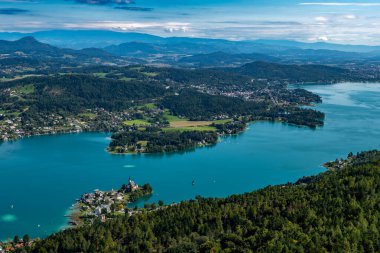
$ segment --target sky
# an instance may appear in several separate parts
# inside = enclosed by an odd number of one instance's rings
[[[234,40],[275,39],[294,40],[308,42],[316,42],[320,41],[343,44],[353,44],[380,45],[380,0],[375,1],[371,0],[358,1],[348,0],[341,1],[301,0],[177,0],[0,0],[0,32],[28,32],[57,29],[101,29],[127,32],[129,31],[147,33],[166,37],[173,36],[218,38]]]

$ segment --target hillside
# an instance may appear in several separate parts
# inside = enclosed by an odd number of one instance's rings
[[[0,54],[9,58],[21,58],[46,59],[50,59],[59,60],[63,62],[84,61],[92,60],[92,58],[101,59],[105,61],[112,60],[116,60],[114,56],[101,49],[92,48],[88,48],[79,50],[60,48],[47,44],[41,42],[30,36],[13,41],[0,40]]]
[[[105,223],[97,223],[91,226],[63,231],[51,236],[37,244],[32,252],[378,252],[380,248],[379,218],[380,214],[380,152],[372,151],[349,157],[345,166],[334,171],[329,171],[314,177],[304,178],[296,183],[278,186],[270,186],[264,189],[250,193],[232,196],[224,199],[205,199],[198,196],[195,200],[181,202],[180,204],[136,215],[121,217]]]
[[[334,67],[319,65],[290,65],[262,62],[257,62],[249,63],[237,68],[225,69],[228,71],[252,77],[261,79],[276,80],[287,80],[293,82],[336,82],[344,80],[360,80],[360,76],[357,74],[345,69]]]
[[[119,110],[124,109],[131,104],[131,100],[138,100],[158,97],[163,95],[165,91],[162,87],[136,81],[130,81],[128,82],[117,80],[98,78],[86,75],[64,75],[60,76],[40,77],[30,77],[10,82],[5,83],[1,85],[0,102],[9,104],[13,102],[13,107],[29,107],[28,113],[55,112],[53,111],[68,112],[77,112],[84,109],[100,107],[109,110]],[[14,95],[6,96],[6,88],[10,88],[15,91],[21,87],[28,88],[29,86],[30,91]]]
[[[218,51],[220,52],[215,52],[208,54],[201,54],[180,58],[179,63],[186,66],[199,67],[208,67],[213,66],[217,67],[224,66],[240,66],[240,65],[256,61],[261,61],[276,62],[280,60],[280,59],[266,55],[257,53],[245,54],[230,54]]]

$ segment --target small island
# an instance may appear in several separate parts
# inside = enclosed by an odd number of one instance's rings
[[[80,199],[78,199],[70,216],[71,219],[69,224],[73,226],[77,226],[85,224],[92,224],[95,219],[100,219],[100,221],[104,222],[108,219],[114,218],[120,215],[125,215],[125,213],[134,212],[127,209],[126,205],[136,201],[141,198],[152,194],[153,190],[149,183],[140,186],[129,178],[128,182],[127,184],[123,184],[119,190],[104,191],[96,190],[92,193],[86,193],[82,195]]]

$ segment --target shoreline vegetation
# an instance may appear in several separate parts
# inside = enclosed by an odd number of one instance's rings
[[[350,153],[346,159],[338,159],[325,164],[327,171],[314,176],[304,177],[293,183],[271,186],[248,193],[235,195],[225,198],[205,198],[199,197],[173,205],[166,206],[161,203],[157,206],[150,206],[133,213],[129,213],[89,225],[68,229],[54,234],[45,239],[32,241],[26,248],[31,252],[111,252],[117,249],[122,252],[128,252],[133,249],[140,252],[161,250],[163,252],[194,252],[243,251],[248,248],[254,251],[279,252],[302,252],[306,247],[313,251],[322,251],[332,252],[344,250],[354,252],[376,252],[380,249],[378,225],[378,202],[380,179],[380,151],[374,150],[355,154]],[[100,243],[106,234],[108,243]],[[148,237],[141,235],[142,230]],[[114,231],[129,231],[121,233]]]

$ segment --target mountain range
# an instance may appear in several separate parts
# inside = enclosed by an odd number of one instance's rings
[[[120,33],[109,31],[47,31],[35,33],[31,36],[22,37],[13,41],[0,40],[0,54],[12,57],[25,57],[43,59],[59,59],[67,62],[125,64],[136,63],[146,63],[158,65],[167,65],[183,67],[233,67],[256,61],[261,61],[288,64],[316,64],[338,66],[347,66],[369,64],[377,64],[380,60],[380,48],[365,46],[350,46],[322,43],[306,43],[286,41],[239,41],[217,40],[197,38],[164,38],[147,34],[133,33]],[[0,33],[0,38],[15,38],[26,34],[12,33]],[[85,45],[94,47],[81,47]],[[87,43],[88,40],[95,43]],[[346,50],[357,50],[352,52]]]
[[[170,37],[166,38],[147,34],[130,32],[120,32],[100,30],[52,30],[48,31],[42,31],[30,33],[15,33],[0,32],[0,39],[7,40],[16,40],[27,36],[31,36],[45,43],[60,47],[81,49],[80,48],[96,47],[100,48],[112,45],[116,45],[129,42],[139,42],[151,44],[179,44],[188,43],[212,46],[214,48],[225,49],[229,49],[233,51],[242,51],[241,53],[252,50],[267,50],[285,50],[291,48],[322,50],[335,50],[340,51],[366,53],[376,51],[380,51],[380,46],[352,45],[335,44],[322,42],[312,43],[308,43],[285,40],[264,40],[242,41],[233,41],[218,39],[197,38],[179,37]]]

